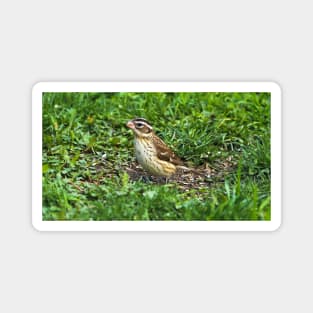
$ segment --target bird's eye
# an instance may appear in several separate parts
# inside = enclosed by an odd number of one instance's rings
[[[141,128],[145,125],[143,123],[139,122],[137,122],[136,125],[137,128]]]

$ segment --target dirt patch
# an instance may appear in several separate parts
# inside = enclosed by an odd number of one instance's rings
[[[125,169],[129,176],[132,181],[143,181],[155,184],[169,184],[174,183],[180,190],[187,191],[191,189],[200,189],[205,188],[209,186],[214,182],[223,181],[225,177],[236,165],[231,157],[227,159],[219,162],[213,165],[205,164],[196,168],[193,170],[187,170],[179,169],[176,174],[167,179],[163,177],[158,177],[150,175],[145,171],[143,169],[141,166],[134,162],[128,165]]]

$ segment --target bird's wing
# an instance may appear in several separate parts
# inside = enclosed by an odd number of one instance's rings
[[[183,161],[177,156],[175,154],[161,139],[155,136],[153,136],[153,141],[156,147],[157,153],[157,157],[161,160],[173,163],[175,165],[183,165]]]

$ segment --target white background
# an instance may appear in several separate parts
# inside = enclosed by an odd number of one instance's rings
[[[203,312],[308,312],[312,312],[312,217],[312,93],[312,22],[310,1],[180,1],[28,1],[2,1],[0,5],[0,59],[1,101],[0,105],[1,163],[0,276],[1,312]],[[283,89],[283,224],[279,231],[272,233],[40,233],[31,227],[31,88],[37,81],[109,81],[134,80],[277,81]]]

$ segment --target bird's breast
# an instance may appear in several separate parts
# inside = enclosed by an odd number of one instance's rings
[[[155,148],[151,141],[140,138],[140,139],[135,138],[135,151],[137,160],[142,167],[147,171],[153,175],[168,176],[175,172],[175,166],[171,163],[159,160],[157,157],[156,149]]]
[[[136,157],[139,163],[142,164],[142,165],[152,161],[152,158],[156,155],[154,147],[146,140],[142,139],[135,139],[135,147]]]

